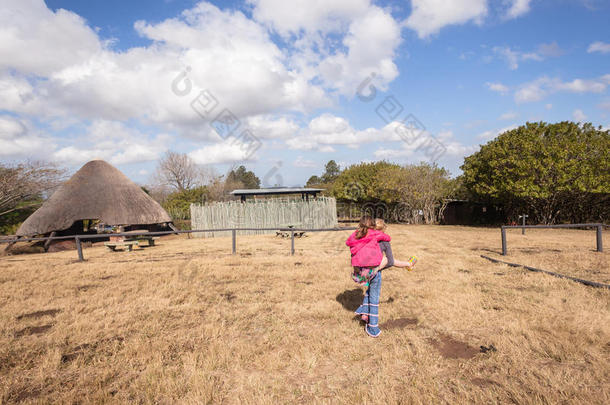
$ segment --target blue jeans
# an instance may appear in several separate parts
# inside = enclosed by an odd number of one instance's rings
[[[370,336],[377,337],[381,332],[378,325],[379,307],[380,294],[382,279],[382,273],[380,270],[371,281],[364,297],[362,305],[355,311],[356,314],[361,315],[367,315],[368,319],[366,327],[366,331]]]

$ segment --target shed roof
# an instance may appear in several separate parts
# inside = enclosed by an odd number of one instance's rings
[[[290,187],[270,187],[272,188],[252,189],[239,189],[233,190],[230,194],[237,196],[271,195],[290,194],[300,194],[304,193],[311,194],[316,194],[325,190],[317,188]]]

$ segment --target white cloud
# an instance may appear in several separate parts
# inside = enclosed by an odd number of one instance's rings
[[[574,119],[578,122],[584,122],[587,118],[587,117],[584,112],[580,109],[575,109],[572,114]]]
[[[405,142],[400,143],[397,148],[381,147],[374,152],[374,156],[378,159],[385,159],[389,160],[413,158],[412,161],[417,162],[427,160],[426,150],[427,144],[431,138],[435,139],[437,143],[444,147],[444,152],[439,158],[446,157],[460,159],[478,150],[478,145],[465,145],[454,139],[454,135],[452,131],[443,131],[434,136],[426,132],[418,139],[411,143]]]
[[[282,36],[286,41],[292,45],[290,65],[295,67],[308,80],[321,80],[325,87],[351,97],[355,94],[358,84],[372,72],[376,72],[375,84],[384,89],[388,83],[398,76],[398,70],[393,61],[395,52],[402,39],[399,25],[388,11],[374,5],[368,0],[339,0],[330,2],[325,0],[298,0],[287,2],[283,0],[250,0],[254,7],[253,14],[254,18]]]
[[[293,163],[293,166],[297,167],[310,168],[314,168],[318,166],[316,162],[311,160],[305,159],[301,156],[298,156]]]
[[[104,160],[110,160],[111,154],[112,154],[110,150],[98,149],[91,148],[83,149],[73,146],[68,146],[60,149],[53,153],[53,160],[60,162],[63,164],[74,165],[79,165],[91,160],[99,159]]]
[[[341,94],[352,96],[356,93],[358,85],[374,71],[375,75],[375,83],[385,90],[387,84],[398,76],[398,69],[393,61],[396,50],[401,41],[401,34],[399,26],[389,13],[377,7],[372,7],[365,15],[353,20],[348,29],[348,33],[343,39],[342,44],[347,50],[343,52],[338,52],[323,59],[317,67],[321,77],[327,87],[337,89]]]
[[[478,135],[477,138],[483,141],[487,141],[491,140],[495,138],[499,135],[505,132],[518,128],[518,125],[514,124],[500,129],[486,131]]]
[[[554,106],[550,103],[549,103],[545,105],[545,107],[547,110],[551,110],[553,107]]]
[[[516,18],[525,14],[530,11],[530,4],[531,0],[511,0],[511,4],[512,3],[506,13],[505,18],[511,19]]]
[[[329,113],[325,113],[311,120],[307,127],[302,129],[298,136],[286,140],[286,146],[291,149],[300,150],[315,150],[323,152],[334,152],[334,146],[342,145],[351,148],[357,148],[364,144],[379,142],[387,142],[402,141],[397,129],[401,124],[397,122],[392,122],[380,128],[369,128],[362,130],[357,130],[352,127],[347,120]]]
[[[103,45],[93,30],[87,26],[84,20],[76,14],[61,8],[54,12],[48,9],[43,0],[4,0],[0,12],[0,69],[15,69],[23,73],[44,76],[72,65],[84,62],[103,49]]]
[[[247,0],[254,6],[253,15],[256,20],[270,26],[283,36],[298,35],[301,31],[314,32],[318,31],[325,32],[338,32],[345,29],[347,21],[365,14],[371,5],[369,0],[336,0],[332,1],[320,0],[294,0],[290,1],[280,0]]]
[[[290,117],[275,117],[267,115],[266,116],[260,115],[258,116],[249,117],[247,121],[248,128],[254,133],[254,135],[261,139],[283,139],[291,137],[297,134],[300,129],[297,123],[295,123]]]
[[[509,47],[499,47],[497,46],[492,48],[492,51],[504,59],[505,59],[508,65],[511,70],[515,70],[519,67],[519,62],[523,61],[531,60],[540,61],[544,59],[538,54],[533,52],[528,53],[524,53],[517,50],[514,50]]]
[[[188,153],[195,163],[204,165],[211,164],[215,164],[241,162],[254,160],[254,155],[249,155],[249,145],[245,143],[238,141],[233,138],[230,138],[223,142],[208,145]]]
[[[610,53],[610,43],[606,43],[599,41],[597,41],[590,44],[587,51],[589,53],[597,52],[604,53]]]
[[[510,112],[503,113],[499,118],[501,120],[512,120],[517,118],[518,116],[518,114],[512,111],[508,111]]]
[[[7,158],[12,158],[16,157],[23,158],[42,158],[47,156],[48,151],[54,148],[53,141],[37,133],[32,127],[31,123],[8,115],[0,115],[0,156]]]
[[[541,55],[545,57],[558,57],[564,54],[565,52],[555,41],[554,42],[546,44],[546,43],[541,44],[538,46],[538,50],[537,52]]]
[[[504,94],[509,91],[509,88],[505,85],[501,83],[495,83],[487,82],[486,84],[489,89],[496,92],[503,94]]]
[[[412,12],[405,22],[406,26],[416,31],[420,38],[426,38],[437,33],[444,27],[450,25],[463,24],[472,21],[478,24],[482,22],[488,11],[486,0],[455,0],[451,1],[439,0],[412,0]]]
[[[73,139],[69,139],[69,144],[54,151],[52,149],[48,151],[53,160],[71,165],[78,165],[94,159],[102,159],[116,165],[146,162],[157,160],[167,149],[171,142],[171,137],[162,133],[155,137],[151,137],[137,129],[128,127],[123,122],[100,120],[96,120],[87,127],[83,136]]]
[[[310,1],[286,2],[271,0],[252,0],[253,19],[238,11],[218,8],[208,2],[201,2],[176,17],[157,22],[138,21],[133,26],[141,36],[152,41],[151,45],[116,52],[106,45],[80,16],[64,10],[50,11],[41,0],[12,1],[0,11],[0,108],[23,117],[34,117],[51,127],[83,126],[87,122],[129,122],[153,128],[160,132],[200,141],[218,141],[219,137],[207,124],[222,108],[227,108],[241,121],[242,129],[248,126],[260,139],[284,139],[292,137],[301,130],[291,116],[332,105],[338,93],[352,96],[360,82],[372,72],[376,72],[375,85],[382,89],[399,74],[393,58],[401,39],[400,27],[389,12],[366,0]],[[119,131],[125,138],[115,138],[115,150],[95,142],[87,146],[80,139],[76,145],[61,145],[51,153],[58,159],[79,160],[96,154],[116,162],[142,161],[155,157],[163,145],[168,146],[172,143],[147,136],[143,145],[128,144],[130,134]],[[219,102],[217,108],[204,120],[189,105],[204,88]],[[270,38],[273,31],[285,36],[287,47],[279,48]],[[183,89],[189,82],[192,89],[183,96],[172,93],[172,83]],[[317,143],[316,150],[333,151],[331,144]],[[96,128],[92,126],[89,130],[91,136]],[[306,147],[302,139],[295,142]],[[182,72],[189,73],[178,81]]]
[[[304,111],[316,107],[328,106],[330,102],[323,89],[311,83],[297,71],[291,69],[285,55],[271,40],[265,28],[238,12],[222,11],[210,4],[203,2],[179,16],[153,25],[140,21],[135,24],[136,30],[143,36],[152,40],[152,45],[119,52],[104,49],[85,55],[80,59],[64,58],[58,53],[61,64],[50,63],[44,58],[45,52],[59,46],[42,36],[39,42],[32,44],[28,52],[35,65],[47,66],[45,80],[25,80],[30,69],[25,69],[22,63],[2,60],[15,72],[0,74],[0,103],[8,110],[42,117],[74,116],[86,119],[128,120],[133,118],[185,132],[196,126],[201,126],[203,121],[189,106],[200,90],[208,88],[220,104],[218,108],[226,107],[239,117],[264,114],[281,109],[292,111]],[[190,94],[180,97],[171,92],[172,83],[185,66],[192,68],[189,77],[192,87]],[[39,18],[38,13],[31,13],[31,3],[19,3],[15,12],[30,16],[28,21],[31,26],[60,23]],[[79,54],[78,49],[64,45],[68,51]],[[82,20],[78,21],[83,30],[89,29]]]
[[[549,94],[559,92],[584,93],[601,93],[605,91],[608,85],[607,74],[598,79],[575,79],[571,81],[564,82],[557,78],[551,78],[544,76],[528,83],[523,84],[515,93],[515,101],[519,103],[538,101],[544,98]]]
[[[516,70],[519,66],[521,62],[528,61],[543,61],[545,58],[558,57],[564,54],[564,51],[555,41],[550,43],[545,43],[539,44],[535,51],[529,52],[524,52],[518,49],[514,49],[509,46],[494,46],[491,51],[498,57],[505,60],[510,70]],[[493,56],[489,56],[484,60],[489,61],[493,60]]]

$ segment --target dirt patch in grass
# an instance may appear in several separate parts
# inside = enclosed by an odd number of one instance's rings
[[[76,244],[74,240],[56,240],[52,241],[48,248],[48,252],[59,252],[69,250],[75,250],[76,248]]]
[[[363,289],[357,288],[350,290],[346,290],[336,296],[336,301],[340,303],[344,308],[350,311],[355,311],[362,303],[364,296]]]
[[[46,325],[34,326],[29,326],[25,328],[15,332],[14,336],[17,338],[21,337],[26,336],[45,333],[46,332],[51,329],[53,325],[51,324],[44,324]]]
[[[122,346],[124,339],[122,336],[114,336],[114,337],[103,339],[93,343],[86,343],[76,346],[65,353],[62,354],[61,359],[61,363],[68,363],[73,361],[80,357],[91,359],[96,353],[100,353],[109,355],[115,352],[112,348],[118,344]]]
[[[473,384],[479,387],[488,387],[492,385],[500,386],[501,385],[497,382],[493,380],[486,378],[474,378],[470,380]]]
[[[395,318],[397,319],[392,319],[385,322],[380,325],[381,330],[388,329],[386,330],[397,329],[402,329],[408,327],[412,327],[416,326],[419,322],[417,318]]]
[[[24,314],[20,315],[16,317],[16,320],[19,320],[31,318],[39,318],[45,316],[51,316],[53,317],[62,311],[59,309],[49,309],[47,310],[42,310]]]
[[[3,397],[1,402],[12,403],[19,403],[31,399],[36,398],[40,396],[42,392],[39,388],[35,388],[30,386],[23,386],[13,390],[11,390]]]
[[[233,292],[227,292],[229,293],[225,293],[219,294],[228,301],[230,302],[234,300],[237,296],[232,293]]]
[[[22,243],[18,243],[14,245],[7,251],[4,253],[11,255],[29,254],[38,253],[44,253],[44,249],[43,246],[36,242],[26,242]],[[1,249],[4,250],[4,248]]]
[[[430,339],[429,342],[438,350],[442,357],[453,359],[470,359],[480,352],[479,350],[465,343],[455,339],[448,335],[441,334],[435,339]]]
[[[87,285],[78,286],[76,289],[76,290],[81,291],[86,291],[95,288],[99,287],[99,285],[95,284],[85,284]]]
[[[93,346],[94,345],[88,344],[81,344],[83,345],[79,345],[72,349],[73,350],[67,353],[61,355],[61,362],[63,363],[67,363],[72,361],[81,356],[85,355]]]

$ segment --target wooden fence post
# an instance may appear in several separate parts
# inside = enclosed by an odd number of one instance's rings
[[[600,224],[598,224],[597,227],[596,235],[597,247],[597,252],[603,252],[603,248],[602,231],[603,226]]]
[[[506,237],[506,230],[504,226],[502,226],[501,229],[502,247],[502,255],[505,256],[507,255],[507,246]]]
[[[291,255],[294,255],[295,250],[294,245],[294,230],[291,230]]]
[[[81,241],[79,237],[75,237],[75,241],[77,249],[78,257],[80,262],[83,262],[84,260],[81,243]]]
[[[235,255],[236,253],[236,229],[232,229],[232,254]]]

